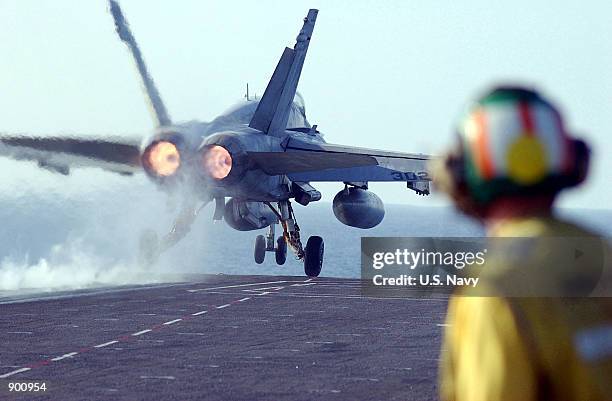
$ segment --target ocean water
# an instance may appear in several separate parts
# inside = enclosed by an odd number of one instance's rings
[[[273,253],[267,253],[265,262],[260,266],[253,262],[253,249],[255,236],[266,231],[237,232],[222,223],[212,223],[213,206],[208,206],[202,211],[188,236],[163,256],[156,265],[143,267],[137,264],[139,235],[143,230],[152,229],[161,235],[168,230],[176,213],[176,202],[169,201],[166,195],[145,184],[138,186],[107,186],[96,191],[64,193],[49,191],[24,191],[0,194],[0,293],[37,289],[47,291],[125,284],[160,282],[189,273],[303,275],[303,267],[290,253],[284,266],[276,265]],[[448,207],[418,207],[387,204],[385,220],[375,229],[362,230],[345,226],[335,219],[329,203],[319,202],[306,207],[296,205],[295,209],[304,244],[309,235],[321,235],[325,240],[325,260],[322,275],[336,277],[360,277],[360,237],[365,236],[480,236],[484,233],[479,225]],[[612,211],[571,209],[558,212],[567,219],[579,222],[608,236],[612,235]]]
[[[418,207],[402,205],[387,205],[385,217],[380,225],[372,229],[364,230],[346,226],[336,220],[330,203],[314,204],[304,207],[297,205],[295,209],[304,245],[309,235],[321,235],[325,242],[325,254],[324,265],[321,276],[356,278],[360,277],[361,255],[360,251],[361,237],[428,237],[432,236],[449,237],[472,237],[485,235],[482,227],[474,221],[460,214],[451,207]],[[260,265],[253,263],[253,249],[255,236],[260,233],[265,234],[265,230],[250,232],[240,232],[233,230],[223,223],[213,224],[209,222],[211,210],[198,227],[192,233],[193,237],[180,246],[183,250],[183,267],[190,271],[200,271],[204,269],[208,272],[232,274],[278,274],[299,275],[303,274],[302,264],[289,255],[286,263],[282,266],[276,265],[273,253],[267,253],[264,263]],[[568,220],[576,221],[602,233],[612,234],[612,211],[588,210],[563,210],[558,213]],[[199,244],[203,245],[199,251],[193,251]],[[167,263],[171,263],[172,258],[166,258]]]

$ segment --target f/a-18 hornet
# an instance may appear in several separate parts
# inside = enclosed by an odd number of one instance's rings
[[[285,48],[261,99],[251,99],[247,93],[246,100],[209,122],[176,123],[172,121],[146,66],[140,50],[118,3],[110,0],[110,8],[119,38],[126,44],[135,62],[158,128],[142,142],[104,138],[91,139],[71,137],[35,137],[28,135],[0,135],[0,154],[12,158],[36,161],[40,167],[63,174],[69,174],[71,167],[98,167],[129,176],[142,170],[158,185],[170,193],[188,194],[170,232],[161,238],[149,231],[141,237],[141,250],[144,263],[153,263],[160,253],[172,246],[187,234],[199,211],[211,201],[215,202],[214,220],[224,220],[233,228],[241,231],[267,229],[267,235],[257,235],[255,243],[254,258],[257,263],[263,263],[266,252],[274,252],[277,264],[285,264],[288,246],[304,264],[305,275],[313,277],[320,274],[323,261],[324,245],[321,236],[311,236],[303,247],[291,200],[305,205],[321,199],[321,193],[312,186],[313,182],[339,182],[343,186],[333,200],[333,211],[337,219],[346,225],[366,229],[378,225],[384,217],[384,207],[380,198],[368,189],[368,182],[398,181],[406,183],[408,188],[421,195],[429,194],[429,180],[425,166],[428,155],[381,151],[326,143],[318,129],[307,121],[303,99],[296,90],[319,11],[309,10],[293,48]],[[279,223],[283,234],[276,239],[275,228]]]

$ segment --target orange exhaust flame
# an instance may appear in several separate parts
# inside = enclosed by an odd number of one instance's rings
[[[202,162],[204,169],[208,175],[215,179],[220,180],[228,176],[232,168],[232,158],[229,152],[223,146],[213,145],[206,150],[203,155]]]
[[[173,175],[177,171],[180,166],[180,155],[178,149],[173,143],[166,141],[160,141],[152,146],[148,151],[146,155],[146,163],[154,173],[160,176],[167,177]]]

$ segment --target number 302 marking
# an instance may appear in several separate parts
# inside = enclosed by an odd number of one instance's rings
[[[398,181],[414,181],[427,180],[429,179],[428,172],[424,171],[420,171],[416,172],[393,172],[391,173],[393,180]]]

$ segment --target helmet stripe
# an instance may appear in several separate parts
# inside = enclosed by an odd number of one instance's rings
[[[564,147],[563,138],[558,124],[556,120],[554,111],[551,107],[544,103],[539,102],[532,105],[531,108],[535,126],[535,131],[545,148],[547,159],[547,166],[549,174],[561,173],[563,168]]]
[[[524,131],[528,136],[533,136],[535,133],[533,118],[530,108],[529,104],[526,102],[519,102],[519,112],[521,120],[523,125]]]
[[[474,114],[476,130],[476,146],[478,151],[476,152],[477,158],[476,162],[484,178],[489,179],[494,176],[494,168],[491,157],[489,138],[487,127],[486,114],[483,108],[481,108]]]

